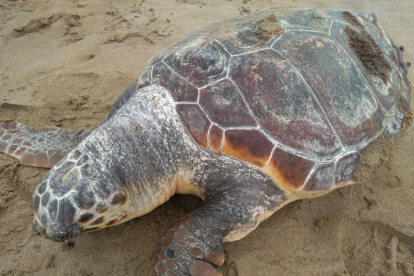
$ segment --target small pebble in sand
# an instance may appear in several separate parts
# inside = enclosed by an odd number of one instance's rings
[[[323,225],[323,221],[320,219],[317,220],[313,223],[318,227],[322,227]]]

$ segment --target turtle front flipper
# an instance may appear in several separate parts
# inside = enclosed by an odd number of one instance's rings
[[[91,133],[93,129],[75,130],[62,129],[54,127],[43,127],[39,129],[31,128],[19,123],[16,121],[0,121],[0,152],[7,154],[20,160],[21,164],[37,167],[51,168],[73,149],[77,145],[90,133]]]
[[[161,246],[153,262],[154,267],[150,276],[173,275],[213,276],[221,276],[222,274],[220,267],[224,262],[223,241],[223,237],[229,229],[228,225],[223,225],[219,226],[219,222],[209,219],[209,214],[202,208],[176,221],[167,231],[161,242]]]

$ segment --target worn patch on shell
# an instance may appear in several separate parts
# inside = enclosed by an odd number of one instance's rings
[[[256,123],[243,100],[239,94],[235,86],[230,81],[226,79],[213,84],[205,88],[200,91],[200,104],[208,116],[216,123],[223,127],[252,126],[256,126]]]
[[[294,69],[281,55],[272,50],[264,50],[259,52],[233,57],[231,61],[229,75],[238,87],[261,125],[278,141],[293,148],[298,149],[310,154],[317,154],[323,156],[331,155],[340,151],[340,144],[329,124],[320,107],[298,73]],[[287,32],[281,39],[289,34]]]
[[[351,146],[358,145],[376,135],[382,130],[382,121],[383,117],[381,109],[378,103],[369,90],[364,80],[347,54],[332,38],[326,35],[317,33],[308,34],[302,33],[293,34],[288,33],[276,42],[274,47],[280,51],[284,57],[288,59],[297,69],[301,74],[318,99],[327,116],[331,122],[342,142],[346,146]]]
[[[205,86],[226,76],[228,63],[230,58],[229,54],[220,44],[213,40],[196,40],[184,45],[182,45],[179,51],[174,52],[165,58],[164,62],[170,66],[177,74],[188,80],[194,85],[198,87]]]
[[[333,161],[332,163],[324,164],[320,164],[313,172],[310,178],[305,185],[304,188],[305,191],[314,192],[326,191],[330,189],[332,187],[334,178],[334,167],[335,163]]]
[[[260,40],[256,34],[256,32],[261,21],[249,21],[247,22],[243,22],[243,24],[237,24],[232,28],[221,32],[217,34],[218,38],[217,38],[224,46],[229,53],[233,55],[257,50],[265,48],[270,46],[274,41],[278,37],[273,37],[268,41]]]
[[[153,84],[158,84],[166,88],[170,92],[173,97],[175,101],[196,102],[198,95],[198,89],[196,88],[187,81],[183,79],[177,75],[169,68],[163,63],[158,63],[160,64],[155,65],[153,69]]]
[[[398,95],[393,95],[389,93],[389,88],[392,87],[394,91],[401,91],[403,92],[407,90],[398,86],[399,73],[400,69],[395,66],[391,66],[391,69],[387,75],[389,79],[386,83],[381,79],[381,74],[376,74],[375,67],[381,65],[378,63],[373,65],[371,70],[367,70],[365,66],[371,66],[366,59],[361,59],[356,50],[350,46],[350,38],[345,30],[346,26],[348,28],[357,34],[363,39],[363,35],[353,28],[337,22],[333,22],[331,30],[331,34],[335,41],[341,45],[344,50],[348,52],[348,53],[367,82],[376,98],[378,99],[380,104],[381,104],[387,113],[394,109]],[[364,32],[371,35],[372,38],[386,56],[379,56],[378,58],[382,59],[386,62],[392,62],[392,56],[387,60],[388,53],[397,56],[398,52],[392,47],[392,43],[386,38],[381,36],[380,30],[370,24],[365,24],[365,28]],[[371,61],[376,63],[377,57],[372,56]],[[371,51],[370,49],[366,54],[369,60]],[[384,72],[388,69],[379,68],[379,70]],[[361,52],[365,51],[362,46]],[[369,47],[374,47],[371,45],[366,45]],[[371,43],[367,41],[367,44]]]
[[[359,21],[356,16],[347,11],[343,11],[343,17],[347,22],[356,27],[359,29],[365,29],[365,26],[359,22]]]
[[[285,32],[283,27],[279,24],[277,24],[277,20],[276,16],[273,14],[266,18],[259,24],[258,28],[255,33],[257,33],[256,34],[260,40],[268,41],[274,36],[279,36],[284,34]]]
[[[301,187],[304,183],[310,171],[314,166],[314,162],[301,157],[290,153],[278,148],[276,148],[271,159],[267,168],[266,169],[268,172],[276,182],[286,187],[293,189],[297,189]]]
[[[349,40],[348,39],[349,45],[355,52],[362,62],[365,68],[370,74],[379,76],[385,84],[389,79],[389,73],[391,69],[389,62],[384,58],[384,54],[379,46],[375,41],[366,31],[358,32],[353,29],[349,27],[344,27],[345,32],[348,34]]]
[[[223,153],[249,162],[262,168],[269,158],[273,145],[263,134],[258,131],[254,130],[230,130],[225,132],[225,138],[222,150]]]
[[[204,113],[197,104],[193,104],[195,105],[189,104],[181,104],[177,105],[177,109],[182,119],[184,124],[187,128],[193,138],[197,143],[203,147],[207,148],[207,138],[208,130],[210,126],[210,122]]]

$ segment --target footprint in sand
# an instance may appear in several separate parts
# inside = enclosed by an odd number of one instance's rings
[[[39,32],[40,31],[51,27],[53,23],[57,22],[59,20],[64,16],[60,14],[55,14],[50,17],[46,18],[41,17],[43,18],[31,19],[29,23],[24,26],[14,29],[14,32],[10,35],[17,38],[25,35],[29,33]]]
[[[414,276],[413,264],[414,252],[414,238],[406,235],[389,225],[378,222],[370,221],[360,221],[358,222],[348,222],[340,231],[340,239],[341,257],[344,265],[349,275],[355,275],[376,276],[380,275],[389,276]]]

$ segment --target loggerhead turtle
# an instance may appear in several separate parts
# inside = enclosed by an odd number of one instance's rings
[[[175,193],[194,194],[206,201],[203,207],[181,218],[167,230],[155,259],[151,275],[221,275],[220,268],[224,261],[223,242],[241,239],[282,206],[297,199],[320,196],[340,187],[366,180],[372,170],[402,141],[411,116],[409,110],[411,86],[406,77],[407,65],[402,60],[402,51],[394,45],[371,13],[356,14],[350,11],[285,9],[266,11],[228,20],[196,30],[150,60],[139,79],[124,92],[115,103],[108,119],[94,130],[74,131],[49,127],[34,130],[15,121],[3,121],[0,130],[0,151],[20,159],[21,164],[52,168],[34,192],[35,210],[34,229],[41,235],[56,241],[72,239],[82,232],[92,231],[115,225],[147,213],[168,200]]]

